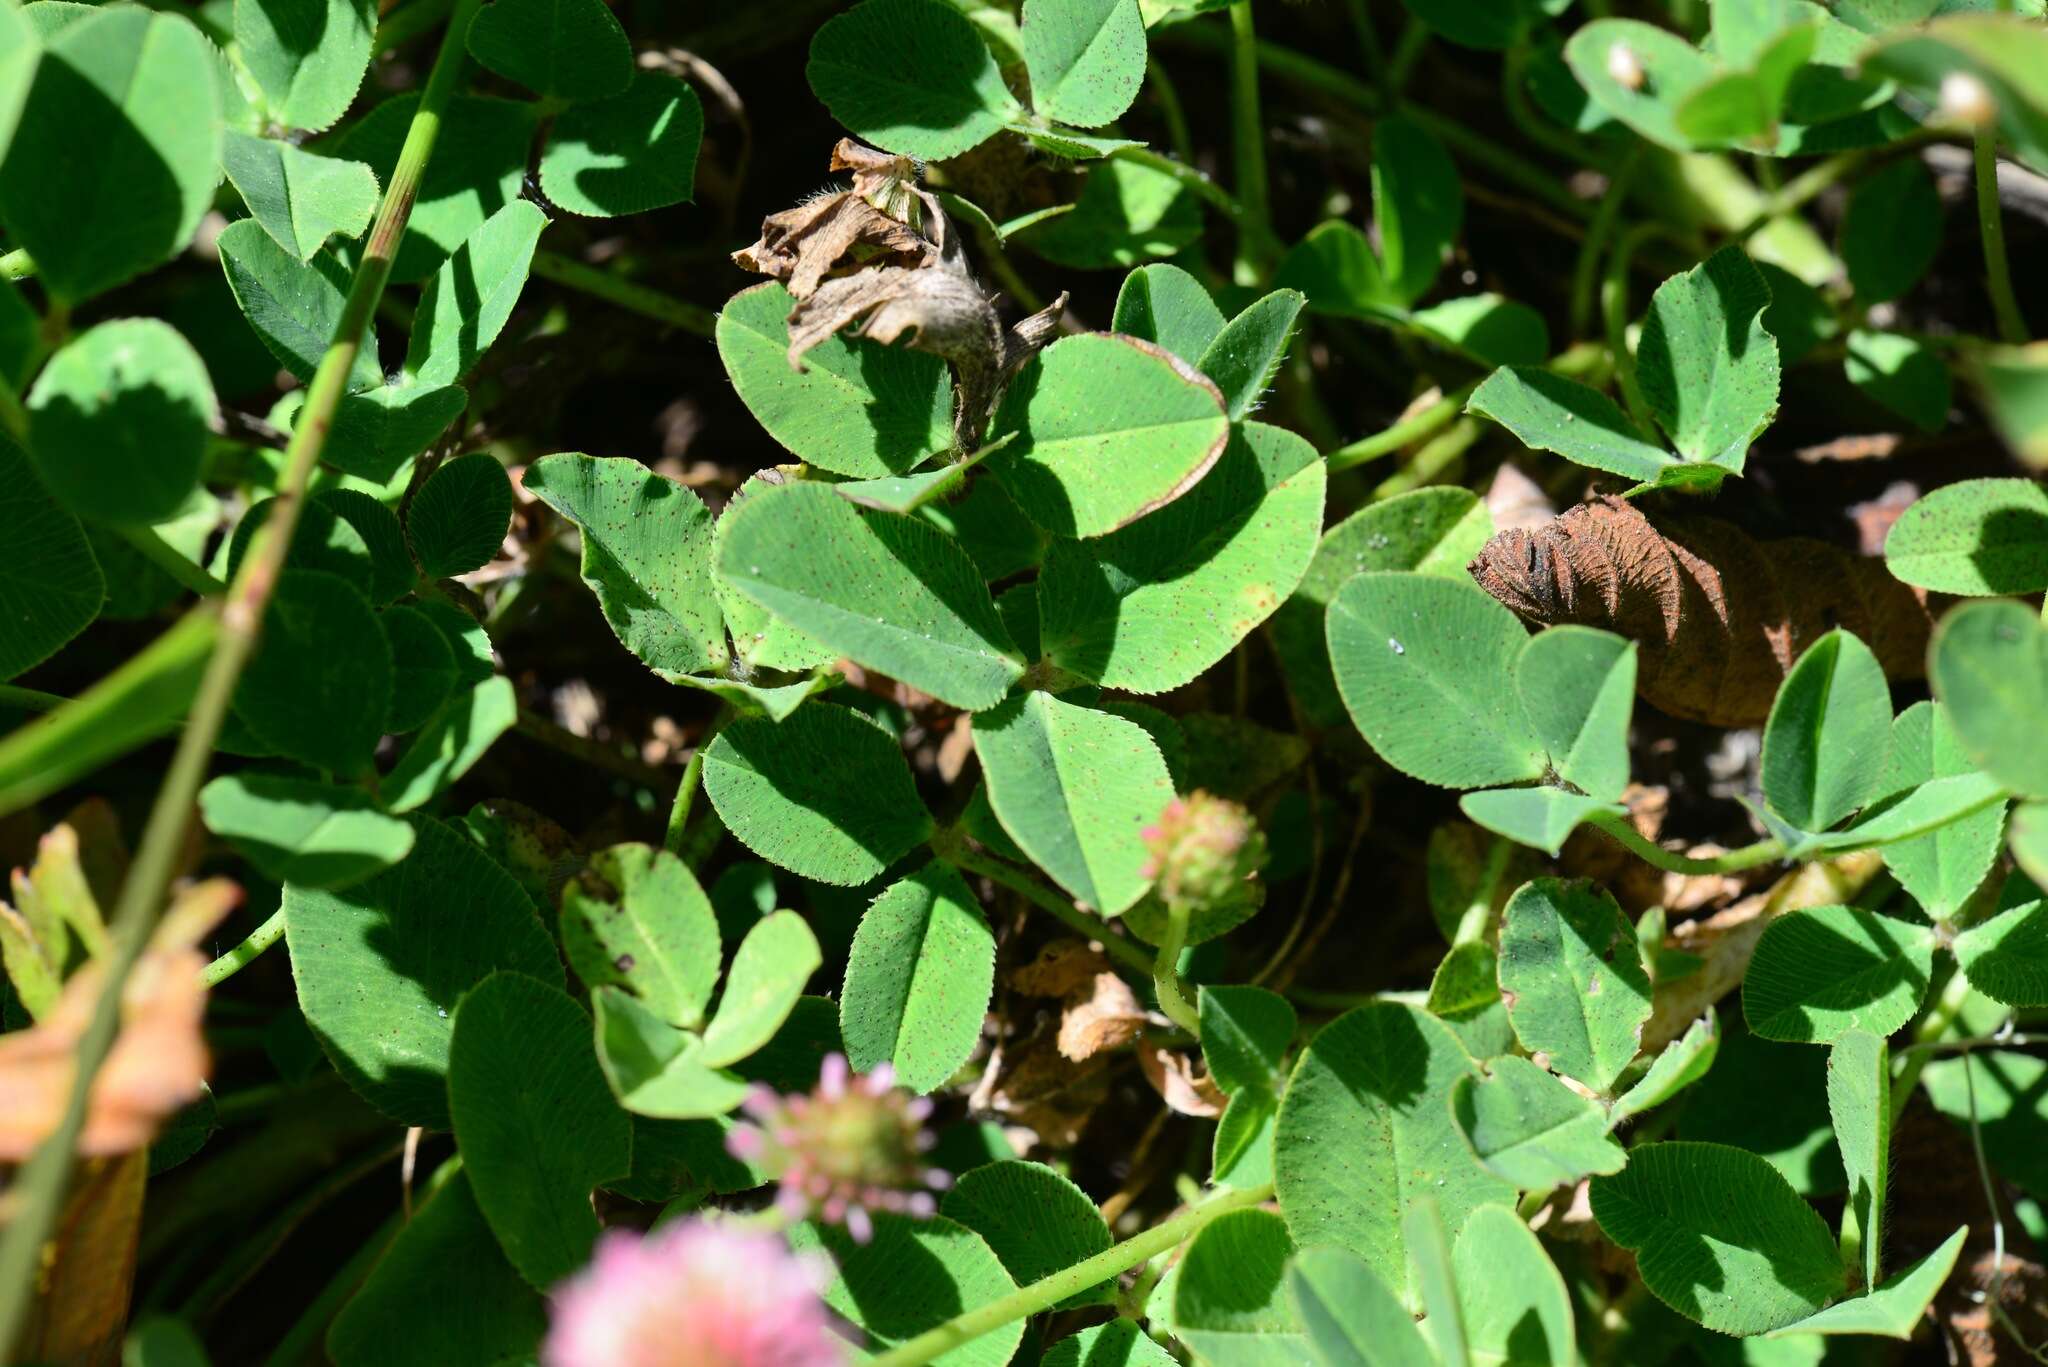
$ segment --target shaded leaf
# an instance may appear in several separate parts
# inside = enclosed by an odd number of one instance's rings
[[[98,616],[107,591],[100,566],[78,520],[46,494],[25,454],[12,442],[0,437],[0,617],[10,628],[0,639],[0,680],[13,678],[57,652]]]
[[[420,180],[417,197],[391,268],[394,284],[426,278],[490,216],[520,196],[539,107],[525,101],[458,95],[448,104],[434,152]],[[383,101],[343,132],[332,154],[368,163],[383,184],[388,184],[419,103],[419,95],[410,92]]]
[[[539,176],[542,190],[554,205],[574,215],[609,217],[644,212],[691,200],[703,125],[702,105],[695,91],[683,81],[657,70],[635,69],[628,90],[612,98],[573,106],[557,118],[540,158]]]
[[[263,93],[272,119],[287,127],[319,132],[340,119],[354,99],[370,61],[377,16],[372,0],[234,0],[234,41],[242,65]]]
[[[1296,1245],[1281,1217],[1261,1208],[1227,1212],[1204,1227],[1187,1246],[1177,1270],[1169,1318],[1172,1333],[1202,1360],[1223,1367],[1260,1362],[1293,1362],[1301,1360],[1304,1346],[1287,1301],[1284,1276]]]
[[[964,1173],[942,1201],[941,1215],[974,1231],[986,1241],[1017,1285],[1027,1286],[1108,1249],[1113,1241],[1111,1231],[1093,1202],[1079,1187],[1044,1164],[1001,1160]],[[1113,1287],[1107,1284],[1082,1291],[1059,1302],[1054,1309],[1113,1303]]]
[[[1765,930],[1743,981],[1743,1012],[1753,1032],[1765,1039],[1831,1044],[1846,1031],[1858,1028],[1883,1038],[1905,1024],[1920,1007],[1933,965],[1930,928],[1853,907],[1823,906],[1778,917]]]
[[[224,170],[254,217],[282,248],[301,261],[309,260],[333,235],[352,240],[367,231],[379,198],[377,177],[364,164],[310,153],[284,141],[256,137],[231,129],[226,131],[222,154]]]
[[[1892,721],[1889,688],[1878,660],[1856,636],[1837,629],[1823,636],[1803,653],[1781,686],[1766,725],[1762,744],[1761,783],[1764,800],[1773,813],[1803,832],[1825,831],[1875,797],[1884,776]]]
[[[632,49],[625,31],[602,0],[498,0],[479,11],[465,38],[469,52],[483,66],[543,96],[570,101],[596,100],[623,93],[633,79]]]
[[[1016,1286],[991,1248],[979,1235],[943,1215],[922,1222],[884,1211],[873,1215],[874,1236],[867,1244],[856,1243],[843,1229],[806,1222],[790,1231],[790,1244],[799,1252],[829,1252],[837,1273],[822,1294],[828,1306],[864,1331],[869,1349],[879,1351],[902,1343],[958,1314],[1013,1291]],[[1017,1348],[1025,1327],[1019,1318],[968,1341],[934,1359],[948,1367],[1003,1367]]]
[[[367,599],[349,582],[321,570],[287,569],[279,577],[265,613],[262,633],[236,688],[233,709],[254,735],[278,753],[346,778],[366,770],[382,731],[392,692],[391,648]]]
[[[409,337],[405,368],[413,384],[434,387],[449,385],[466,376],[504,328],[524,286],[534,249],[548,218],[536,205],[520,199],[495,212],[442,263],[421,295]]]
[[[331,253],[318,250],[306,261],[290,253],[254,219],[228,224],[215,241],[226,277],[241,311],[262,342],[285,368],[302,380],[309,381],[339,328],[350,276]],[[350,390],[373,390],[382,384],[373,327],[366,324],[361,345],[349,378]]]
[[[863,140],[888,151],[931,161],[955,156],[986,140],[1023,111],[1004,85],[996,65],[972,24],[956,9],[933,0],[868,0],[822,25],[812,39],[805,78],[836,119]]]
[[[1933,1250],[1871,1292],[1837,1302],[1818,1313],[1771,1332],[1769,1338],[1834,1334],[1879,1335],[1904,1340],[1911,1339],[1926,1319],[1931,1303],[1947,1280],[1961,1252],[1969,1227],[1963,1226]]]
[[[250,770],[214,779],[199,792],[199,807],[207,828],[228,842],[262,872],[276,881],[311,888],[346,886],[403,860],[413,847],[414,831],[405,821],[380,812],[370,795],[357,788],[325,784],[281,774]]]
[[[1759,317],[1770,302],[1769,287],[1740,248],[1727,247],[1689,271],[1665,281],[1653,295],[1637,346],[1637,373],[1644,397],[1677,451],[1688,460],[1714,463],[1740,473],[1750,443],[1777,413],[1780,366],[1776,342],[1763,327]]]
[[[1918,587],[1956,594],[1989,595],[2032,593],[2048,587],[2048,490],[2028,478],[1968,479],[1936,489],[1916,501],[1894,522],[1884,544],[1885,562],[1895,576]]]

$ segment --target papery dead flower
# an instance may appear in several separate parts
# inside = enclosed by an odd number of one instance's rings
[[[185,891],[169,909],[124,987],[120,1033],[95,1081],[78,1151],[92,1157],[139,1150],[153,1140],[163,1120],[199,1095],[210,1063],[202,1032],[206,990],[200,976],[208,960],[195,946],[242,900],[241,889],[227,880],[210,880]],[[105,964],[94,960],[70,976],[51,1010],[31,1028],[0,1036],[0,1161],[21,1162],[57,1127],[75,1076],[75,1054],[101,993]]]

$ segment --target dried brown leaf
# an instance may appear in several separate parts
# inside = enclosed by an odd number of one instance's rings
[[[1069,996],[1063,1007],[1058,1043],[1061,1054],[1077,1063],[1129,1043],[1140,1035],[1148,1022],[1147,1014],[1128,985],[1112,971],[1104,970],[1095,974],[1087,991]]]
[[[1882,561],[1853,556],[1825,543],[1797,537],[1761,543],[1730,523],[1703,517],[1652,520],[1623,499],[1603,496],[1534,529],[1504,531],[1489,541],[1469,568],[1482,587],[1530,623],[1580,623],[1615,631],[1639,643],[1638,691],[1644,699],[1671,716],[1727,727],[1755,725],[1767,717],[1779,683],[1808,644],[1834,626],[1845,627],[1864,641],[1894,679],[1921,678],[1931,622],[1927,600],[1889,575]]]
[[[1172,1111],[1200,1118],[1215,1118],[1220,1116],[1228,1099],[1207,1072],[1198,1072],[1191,1056],[1144,1042],[1138,1048],[1139,1063],[1148,1081]]]
[[[114,1158],[92,1160],[82,1165],[37,1271],[36,1295],[18,1361],[72,1364],[111,1364],[121,1362],[121,1341],[130,1308],[148,1163],[146,1154],[138,1151]]]

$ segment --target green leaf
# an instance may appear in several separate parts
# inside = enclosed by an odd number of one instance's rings
[[[484,222],[441,266],[422,293],[410,333],[405,368],[412,384],[434,387],[452,384],[470,371],[506,325],[524,285],[535,246],[548,219],[533,203],[521,199],[505,206]]]
[[[1945,426],[1953,394],[1948,367],[1939,351],[1924,341],[1895,334],[1859,329],[1849,335],[1844,367],[1848,381],[1869,398],[1928,433],[1938,432]]]
[[[1224,329],[1225,317],[1201,282],[1177,265],[1157,264],[1134,269],[1126,278],[1117,296],[1111,331],[1144,339],[1191,363],[1201,357]]]
[[[1271,1093],[1247,1088],[1229,1099],[1218,1119],[1212,1149],[1212,1184],[1243,1190],[1273,1181],[1272,1152],[1279,1100]]]
[[[852,940],[840,1002],[840,1022],[849,1061],[857,1071],[866,1072],[885,1062],[892,1064],[897,1083],[920,1095],[941,1086],[966,1062],[979,1041],[994,982],[995,943],[978,902],[957,871],[936,860],[882,892],[864,913]]]
[[[624,94],[598,102],[573,106],[557,117],[540,160],[539,175],[542,190],[553,204],[570,213],[590,217],[610,217],[644,212],[691,200],[703,126],[702,105],[695,91],[686,83],[662,72],[640,69]]]
[[[1294,1007],[1285,997],[1260,987],[1205,985],[1200,990],[1198,1005],[1203,1053],[1213,1080],[1226,1094],[1247,1090],[1271,1093],[1278,1092],[1283,1058],[1293,1041],[1298,1022]]]
[[[379,811],[373,797],[357,788],[332,785],[275,773],[248,770],[214,779],[199,791],[199,808],[207,829],[228,842],[270,879],[307,888],[334,888],[361,880],[403,860],[414,846],[414,830],[404,821]]]
[[[356,532],[369,562],[369,581],[365,587],[369,597],[379,605],[389,604],[416,588],[417,575],[407,549],[403,528],[394,512],[372,496],[354,488],[332,487],[316,491],[312,500]]]
[[[2009,835],[2009,845],[2015,861],[2026,874],[2038,884],[2048,884],[2048,803],[2029,801],[2018,804],[2013,810]]]
[[[719,314],[715,330],[718,350],[735,391],[770,435],[809,465],[860,479],[903,473],[952,445],[952,388],[943,359],[930,353],[839,334],[805,352],[801,371],[788,364],[787,316],[795,303],[781,283],[768,282],[737,293]]]
[[[601,1229],[590,1204],[593,1189],[630,1171],[632,1131],[628,1117],[613,1100],[591,1051],[589,1018],[560,988],[516,972],[496,972],[465,994],[455,1015],[448,1061],[449,1107],[464,1166],[478,1205],[513,1265],[537,1288],[549,1288],[585,1264]]]
[[[1501,932],[1499,979],[1517,1035],[1526,1048],[1546,1054],[1551,1067],[1602,1094],[1608,1093],[1639,1049],[1642,1031],[1651,1011],[1651,984],[1634,932],[1610,894],[1592,882],[1542,878],[1521,886],[1508,902]]]
[[[1636,651],[1633,643],[1612,633],[1574,625],[1551,627],[1529,638],[1516,661],[1516,688],[1532,728],[1547,750],[1554,774],[1597,800],[1617,800],[1628,782],[1629,760],[1626,736],[1635,693]]]
[[[1885,864],[1932,919],[1947,918],[1957,911],[1982,881],[1997,858],[2004,816],[2004,803],[1995,803],[1972,815],[1953,822],[1928,835],[1881,847]],[[1899,792],[1939,779],[1964,777],[1976,771],[1954,730],[1944,706],[1920,701],[1902,712],[1892,726],[1890,753],[1880,791]]]
[[[1362,231],[1349,223],[1333,220],[1319,224],[1289,250],[1273,279],[1276,285],[1302,291],[1311,311],[1384,323],[1400,318],[1404,302],[1382,269],[1371,242]]]
[[[1471,1359],[1451,1256],[1451,1250],[1434,1198],[1426,1194],[1415,1198],[1403,1221],[1403,1234],[1408,1247],[1425,1314],[1422,1331],[1434,1346],[1445,1367],[1471,1367]]]
[[[541,95],[569,102],[601,99],[625,92],[634,75],[632,47],[623,28],[602,0],[496,0],[478,12],[465,38],[469,52],[484,67]]]
[[[100,323],[65,344],[44,367],[27,397],[28,447],[44,483],[63,503],[93,521],[134,524],[167,521],[195,489],[219,405],[200,354],[174,329],[157,319],[132,318]]]
[[[284,250],[301,261],[307,261],[335,235],[352,241],[367,231],[380,194],[377,179],[365,164],[310,153],[284,141],[254,137],[230,128],[226,131],[222,152],[224,170],[256,220]]]
[[[1477,825],[1516,842],[1557,855],[1572,832],[1594,812],[1603,809],[1618,813],[1626,810],[1619,804],[1549,786],[1534,786],[1469,792],[1461,796],[1458,808]]]
[[[1878,1285],[1887,1185],[1890,1169],[1891,1113],[1889,1055],[1883,1038],[1861,1030],[1848,1030],[1837,1038],[1828,1057],[1827,1092],[1832,1124],[1843,1159],[1848,1185],[1848,1200],[1842,1223],[1841,1250],[1844,1263],[1866,1288]]]
[[[838,654],[779,619],[713,572],[713,594],[724,618],[724,627],[730,638],[732,656],[750,671],[761,669],[804,671],[835,663]],[[762,490],[775,486],[751,478],[730,498],[714,529],[711,556],[714,565],[730,528],[730,515],[746,500]]]
[[[1009,229],[1012,237],[1052,263],[1079,270],[1126,266],[1176,254],[1203,234],[1203,218],[1199,201],[1183,182],[1171,175],[1131,161],[1116,159],[1092,164],[1071,209],[1055,208]],[[1072,158],[1083,150],[1061,138],[1068,146],[1055,154]],[[1046,141],[1043,134],[1033,134],[1034,141]]]
[[[805,75],[813,91],[837,120],[864,141],[891,152],[927,160],[940,160],[963,153],[991,137],[1023,110],[1005,87],[995,62],[971,22],[957,9],[934,0],[867,0],[820,26],[812,40]]]
[[[277,753],[344,777],[355,777],[364,771],[381,736],[392,693],[390,646],[369,603],[353,585],[331,573],[289,568],[280,575],[266,611],[262,633],[234,692],[233,711],[255,736]]]
[[[308,260],[301,260],[286,249],[253,218],[229,224],[217,237],[216,244],[225,274],[239,308],[258,337],[284,367],[300,379],[309,381],[339,328],[349,281],[348,273],[330,252],[318,251]],[[348,379],[352,390],[373,390],[383,383],[373,329],[366,325],[362,345]]]
[[[2019,347],[2015,348],[1985,348],[1977,352],[1968,371],[1989,418],[2012,452],[2036,468],[2048,462],[2048,347]]]
[[[1327,607],[1345,581],[1361,571],[1408,570],[1450,578],[1464,578],[1466,566],[1493,532],[1492,517],[1476,495],[1455,486],[1416,490],[1365,506],[1324,533],[1295,592],[1271,617],[1271,635],[1297,701],[1309,721],[1324,728],[1347,720],[1331,669],[1324,622]]]
[[[1070,1180],[1041,1163],[1002,1160],[965,1172],[943,1199],[941,1214],[982,1236],[1010,1276],[1020,1287],[1029,1285],[1110,1248],[1114,1238],[1092,1199]],[[1054,1309],[1114,1303],[1114,1284],[1106,1283],[1061,1300]]]
[[[379,485],[388,484],[402,466],[423,452],[467,408],[468,394],[462,387],[450,385],[438,388],[381,387],[342,397],[322,457],[326,464]]]
[[[2048,490],[2029,478],[1970,479],[1941,487],[1913,502],[1893,525],[1883,547],[1887,566],[1903,582],[1935,591],[1971,595],[2026,594],[2048,589]]]
[[[1744,1150],[1713,1144],[1675,1142],[1637,1145],[1622,1173],[1592,1180],[1591,1205],[1602,1230],[1618,1244],[1635,1251],[1643,1281],[1658,1299],[1688,1318],[1725,1334],[1750,1335],[1784,1327],[1814,1313],[1845,1288],[1843,1271],[1832,1238],[1818,1216],[1765,1160]]]
[[[1110,687],[1146,694],[1164,692],[1188,683],[1225,657],[1293,591],[1308,567],[1321,525],[1326,481],[1323,464],[1307,441],[1281,429],[1249,421],[1235,428],[1224,455],[1190,492],[1119,531],[1088,541],[1055,540],[1039,579],[1041,649],[1059,667]]]
[[[979,1234],[942,1215],[922,1222],[891,1212],[873,1213],[873,1238],[858,1244],[844,1229],[807,1222],[790,1230],[790,1244],[799,1253],[829,1253],[836,1274],[822,1294],[828,1306],[864,1331],[869,1349],[878,1353],[935,1328],[954,1316],[1010,1293],[1016,1286],[995,1253]],[[944,1367],[1004,1367],[1022,1339],[1024,1324],[1020,1317],[930,1359]]]
[[[1713,1065],[1675,1116],[1680,1138],[1733,1145],[1757,1153],[1781,1173],[1803,1197],[1842,1195],[1847,1181],[1825,1101],[1826,1052],[1799,1044],[1774,1043],[1739,1027],[1740,1015],[1731,1001],[1725,1035]]]
[[[1928,1101],[1958,1126],[1978,1128],[1987,1160],[2001,1177],[2038,1197],[2048,1190],[2048,1148],[2040,1144],[2044,1096],[2048,1096],[2048,1060],[2013,1050],[1982,1050],[1930,1062],[1921,1075]]]
[[[1489,1206],[1476,1209],[1451,1254],[1460,1312],[1474,1363],[1568,1363],[1576,1360],[1575,1333],[1571,1299],[1563,1279],[1536,1235],[1506,1206]]]
[[[1626,1150],[1608,1136],[1608,1115],[1598,1103],[1580,1095],[1530,1060],[1507,1054],[1486,1063],[1484,1077],[1459,1077],[1451,1089],[1450,1102],[1455,1122],[1481,1167],[1524,1191],[1545,1191],[1590,1175],[1619,1172],[1627,1160]]]
[[[705,1067],[722,1068],[747,1058],[767,1044],[788,1017],[813,972],[822,964],[822,955],[812,931],[800,915],[792,911],[777,911],[757,922],[741,941],[729,968],[716,1012],[705,1030],[697,1061]]]
[[[756,491],[731,512],[718,544],[718,573],[728,583],[788,624],[835,651],[963,709],[978,710],[997,703],[1024,670],[977,569],[955,542],[922,520],[860,509],[825,485],[803,482]]]
[[[1064,536],[1092,537],[1116,530],[1184,494],[1222,455],[1230,429],[1219,392],[1209,380],[1157,346],[1109,333],[1066,337],[1034,356],[1008,385],[991,428],[992,437],[1015,432],[1015,439],[988,460],[1010,495],[1037,525]]]
[[[458,1169],[400,1229],[353,1298],[342,1308],[327,1335],[325,1348],[337,1367],[432,1367],[517,1360],[533,1356],[548,1326],[547,1304],[508,1261],[476,1201],[468,1174]]]
[[[96,12],[47,39],[10,142],[0,141],[0,217],[12,245],[32,254],[41,283],[56,297],[78,303],[172,259],[191,241],[219,180],[221,128],[215,73],[218,54],[184,16],[116,6]],[[0,132],[6,131],[8,97],[0,93]]]
[[[1761,784],[1764,801],[1773,813],[1802,832],[1823,832],[1876,797],[1885,773],[1892,719],[1889,687],[1882,668],[1867,646],[1851,633],[1838,628],[1819,638],[1803,653],[1781,685],[1772,706],[1762,742]]]
[[[2015,793],[2033,797],[2048,796],[2048,731],[2035,723],[2048,712],[2048,635],[2032,609],[2009,601],[1968,603],[1949,612],[1937,627],[1929,658],[1929,674],[1937,699],[1943,704],[1959,739],[1977,765]]]
[[[423,573],[430,579],[450,578],[482,567],[495,557],[510,525],[513,502],[510,480],[495,456],[484,450],[463,455],[441,465],[413,497],[405,523],[413,554]]]
[[[1289,1264],[1286,1276],[1287,1299],[1317,1361],[1325,1367],[1439,1367],[1439,1360],[1403,1302],[1363,1259],[1345,1249],[1325,1246],[1303,1249]]]
[[[1674,32],[1634,19],[1597,19],[1578,28],[1564,48],[1571,72],[1595,104],[1648,140],[1672,151],[1692,151],[1692,140],[1677,127],[1677,111],[1684,95],[1716,74],[1715,63]],[[1641,79],[1627,84],[1618,73],[1639,72]]]
[[[497,969],[523,973],[559,988],[564,980],[553,942],[518,884],[463,835],[432,819],[414,815],[415,849],[402,863],[344,891],[321,891],[287,884],[283,904],[300,1009],[338,1071],[372,1106],[402,1124],[448,1129],[447,1073],[452,1016],[462,995]]]
[[[1539,778],[1545,769],[1542,745],[1512,693],[1500,686],[1529,637],[1516,616],[1473,583],[1415,573],[1359,574],[1344,585],[1330,605],[1327,626],[1330,655],[1339,691],[1354,723],[1383,760],[1406,774],[1445,787],[1477,787]]]
[[[1904,158],[1886,165],[1859,181],[1848,201],[1839,249],[1858,300],[1867,304],[1888,301],[1906,292],[1927,272],[1941,243],[1942,208],[1932,177],[1916,158]]]
[[[1551,353],[1549,330],[1541,313],[1528,305],[1489,292],[1448,300],[1410,314],[1410,325],[1435,337],[1453,350],[1484,366],[1537,365]]]
[[[1201,353],[1196,367],[1217,385],[1222,394],[1226,412],[1232,423],[1243,419],[1259,404],[1283,359],[1305,299],[1299,291],[1279,289],[1262,296],[1232,319]]]
[[[1992,96],[1999,138],[2036,171],[2048,170],[2048,83],[2041,74],[2048,69],[2048,36],[2036,15],[1950,12],[1925,25],[1902,29],[1867,52],[1863,65],[1869,75],[1892,78],[1931,100],[1938,98],[1942,81],[1953,73],[1976,77]]]
[[[10,627],[0,638],[0,680],[12,678],[47,659],[95,620],[106,597],[106,585],[98,562],[78,520],[47,494],[24,453],[12,442],[0,436],[0,616]]]
[[[1528,0],[1405,0],[1407,10],[1428,29],[1463,47],[1495,51],[1513,46],[1539,17],[1539,7]]]
[[[381,610],[379,619],[391,648],[393,663],[393,697],[385,718],[384,729],[394,735],[413,731],[432,718],[457,687],[457,669],[451,644],[433,620],[417,607],[396,605]]]
[[[1287,1224],[1272,1212],[1256,1208],[1229,1212],[1207,1225],[1187,1245],[1177,1269],[1169,1319],[1171,1330],[1201,1361],[1220,1367],[1274,1367],[1303,1360],[1305,1344],[1291,1316],[1283,1279],[1296,1247]]]
[[[1527,448],[1552,452],[1584,466],[1647,484],[1657,484],[1677,461],[1662,447],[1644,439],[1613,401],[1599,391],[1536,366],[1504,366],[1494,371],[1472,394],[1466,408],[1505,426]]]
[[[2048,1006],[2048,903],[2037,898],[2001,911],[1996,915],[1965,930],[1956,937],[1953,948],[1972,988],[1997,1001],[2014,1007]]]
[[[1375,122],[1373,136],[1373,202],[1380,249],[1379,258],[1386,279],[1404,307],[1424,296],[1435,280],[1463,225],[1463,191],[1456,166],[1434,136],[1418,123],[1398,115]]]
[[[1930,928],[1850,906],[1823,906],[1780,916],[1765,929],[1743,981],[1743,1011],[1752,1031],[1764,1039],[1827,1044],[1854,1028],[1886,1037],[1910,1020],[1922,1002],[1933,964]]]
[[[1659,1053],[1647,1071],[1617,1099],[1609,1113],[1610,1128],[1663,1104],[1708,1073],[1717,1055],[1720,1041],[1717,1016],[1709,1012],[1691,1025],[1683,1036],[1669,1044]]]
[[[695,493],[631,460],[564,453],[543,458],[528,467],[522,483],[529,492],[578,526],[582,539],[581,578],[597,597],[605,618],[623,645],[664,679],[724,667],[728,658],[721,615],[713,591],[709,564],[713,528],[709,511]]]
[[[367,598],[375,586],[379,568],[362,533],[349,521],[341,517],[327,501],[315,498],[303,504],[285,565],[289,569],[319,571],[341,578]],[[237,525],[227,545],[226,578],[234,578],[258,531],[266,524],[279,503],[274,496],[253,504]]]
[[[1406,1004],[1376,1003],[1351,1010],[1323,1029],[1303,1052],[1283,1097],[1274,1147],[1279,1203],[1295,1240],[1304,1246],[1337,1245],[1357,1253],[1411,1306],[1418,1304],[1400,1224],[1406,1210],[1420,1195],[1434,1196],[1450,1230],[1461,1231],[1472,1210],[1485,1204],[1512,1201],[1513,1186],[1478,1167],[1451,1118],[1448,1095],[1458,1077],[1476,1076],[1477,1068],[1447,1025]]]
[[[1021,42],[1036,114],[1082,128],[1097,128],[1117,120],[1135,100],[1144,79],[1146,59],[1145,27],[1137,0],[1026,0],[1022,17]]]
[[[866,717],[845,707],[815,702],[801,707],[781,723],[746,717],[725,726],[704,756],[703,783],[721,818],[743,844],[771,862],[818,882],[850,887],[870,881],[932,834],[932,819],[918,798],[909,769],[893,736]]]
[[[560,931],[564,952],[578,979],[592,989],[613,985],[632,993],[654,1014],[672,1025],[693,1030],[701,1025],[718,976],[721,955],[719,926],[710,902],[687,866],[672,853],[642,844],[620,844],[598,852],[562,889]]]
[[[1838,1302],[1810,1316],[1767,1334],[1770,1338],[1835,1334],[1878,1335],[1904,1340],[1912,1339],[1927,1316],[1931,1303],[1952,1272],[1969,1231],[1968,1225],[1958,1228],[1944,1243],[1869,1293]]]
[[[1177,1362],[1168,1352],[1150,1339],[1134,1320],[1117,1318],[1070,1335],[1048,1349],[1042,1361],[1045,1367],[1172,1367]]]
[[[1116,916],[1134,904],[1149,882],[1143,871],[1150,858],[1140,835],[1174,796],[1171,780],[1157,748],[1145,731],[1133,722],[1060,700],[1045,692],[1029,692],[975,718],[973,733],[991,804],[1004,830],[1030,858],[1076,899],[1106,916]]]
[[[421,179],[414,207],[392,266],[394,284],[425,279],[491,215],[521,195],[539,107],[525,101],[457,95],[442,116],[440,136]],[[382,184],[388,184],[419,103],[418,94],[405,94],[383,101],[347,130],[332,153],[369,164]]]
[[[747,1095],[748,1083],[732,1071],[711,1068],[701,1061],[701,1041],[695,1036],[667,1024],[626,991],[606,985],[592,990],[598,1063],[614,1095],[626,1109],[638,1115],[669,1120],[698,1120],[719,1117],[737,1108]]]
[[[1681,456],[1740,472],[1750,444],[1777,412],[1780,366],[1776,342],[1763,327],[1759,316],[1770,303],[1770,288],[1740,248],[1726,247],[1685,273],[1666,280],[1653,295],[1637,344],[1637,372],[1644,399]]]
[[[1775,147],[1789,87],[1794,78],[1807,70],[1820,34],[1819,25],[1801,23],[1777,33],[1737,70],[1726,70],[1691,89],[1679,102],[1675,118],[1679,131],[1700,146]],[[1726,52],[1721,54],[1723,62],[1732,60]]]
[[[372,52],[378,12],[370,0],[234,0],[234,37],[241,64],[264,94],[271,119],[287,127],[317,132],[329,127],[347,111],[361,86]]]
[[[509,678],[495,677],[453,693],[422,726],[381,787],[391,811],[409,811],[421,807],[453,785],[517,722],[516,694]]]

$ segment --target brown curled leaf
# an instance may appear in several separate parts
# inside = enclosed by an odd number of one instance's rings
[[[1730,523],[1705,517],[1651,519],[1622,498],[1604,497],[1532,529],[1504,531],[1490,540],[1468,567],[1481,586],[1527,621],[1539,625],[1574,623],[1610,629],[1639,643],[1638,692],[1670,716],[1729,728],[1764,722],[1781,680],[1811,641],[1838,625],[1864,640],[1893,679],[1922,678],[1931,619],[1925,596],[1893,579],[1882,561],[1855,556],[1807,537],[1760,542]]]

